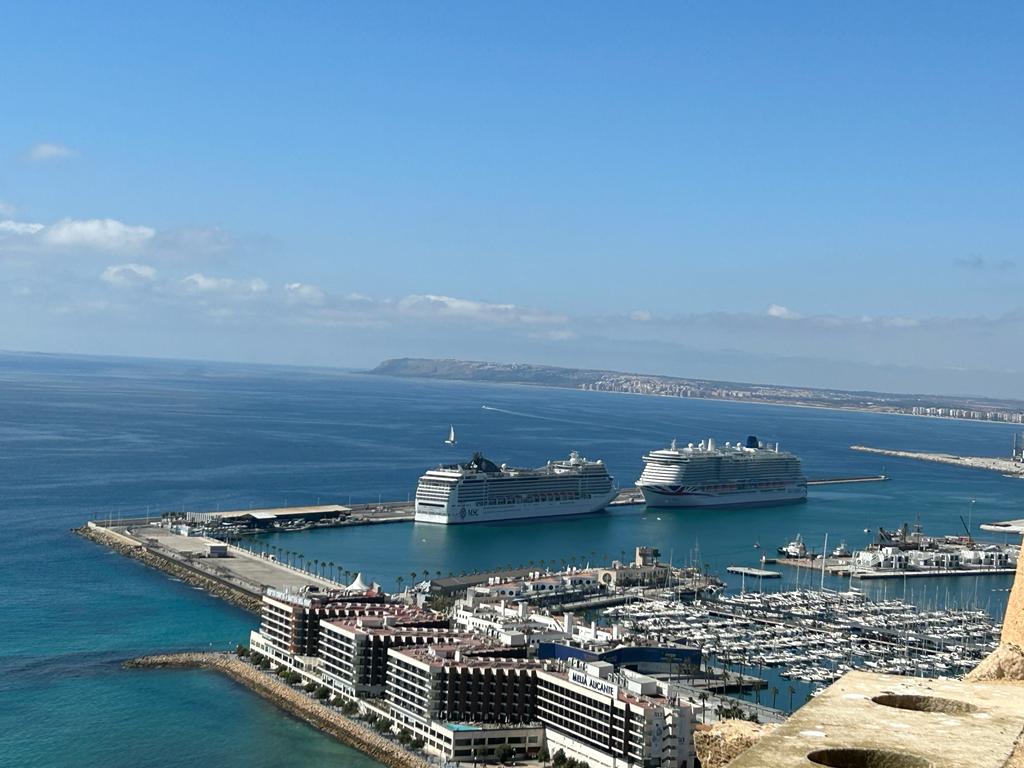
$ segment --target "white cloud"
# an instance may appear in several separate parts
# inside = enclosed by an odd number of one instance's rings
[[[651,320],[652,316],[650,312],[645,310],[635,310],[628,315],[630,319],[637,322],[648,322]]]
[[[267,285],[261,278],[253,278],[246,280],[238,280],[231,278],[207,276],[201,273],[193,273],[182,280],[181,285],[189,293],[233,295],[242,296],[262,294],[267,291]]]
[[[539,335],[539,338],[541,338],[552,341],[569,341],[577,339],[577,334],[573,331],[565,329],[551,329],[553,330],[548,330]]]
[[[297,282],[285,284],[284,288],[286,297],[286,301],[290,304],[305,304],[314,306],[318,306],[323,304],[325,300],[325,294],[321,288],[312,284]]]
[[[101,274],[101,280],[116,286],[134,286],[153,282],[156,277],[156,271],[152,266],[132,263],[108,266]]]
[[[10,217],[14,216],[15,212],[14,206],[4,201],[0,200],[0,216],[5,217]]]
[[[42,161],[69,157],[75,154],[74,150],[66,146],[60,144],[43,142],[35,144],[29,151],[28,155],[31,160],[38,161]]]
[[[397,308],[401,314],[420,317],[462,318],[500,324],[560,324],[569,321],[565,316],[541,310],[519,307],[512,304],[497,304],[438,295],[409,295],[398,301]]]
[[[790,320],[797,320],[802,318],[802,315],[784,306],[773,304],[768,307],[767,312],[768,315],[775,318]]]
[[[138,248],[154,237],[156,231],[150,227],[128,225],[114,219],[94,219],[78,220],[65,218],[47,227],[42,231],[41,236],[49,245],[61,247],[85,247],[100,250],[130,250]]]
[[[8,219],[0,221],[0,233],[5,233],[15,235],[33,235],[45,228],[43,224],[28,222],[21,222]]]

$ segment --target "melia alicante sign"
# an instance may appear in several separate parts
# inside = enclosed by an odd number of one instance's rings
[[[617,695],[617,686],[603,679],[593,677],[577,670],[570,670],[569,674],[571,682],[605,695],[613,697]]]

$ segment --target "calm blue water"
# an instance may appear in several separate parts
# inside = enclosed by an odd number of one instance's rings
[[[225,766],[372,765],[371,761],[295,722],[228,682],[204,673],[121,671],[119,661],[149,651],[233,646],[247,637],[253,617],[67,533],[86,519],[179,509],[209,509],[407,497],[424,467],[478,450],[509,464],[538,464],[574,449],[606,461],[622,486],[636,479],[642,452],[671,440],[736,439],[755,432],[801,454],[808,476],[878,473],[881,460],[846,450],[851,443],[984,454],[1005,453],[1012,430],[1005,426],[802,409],[487,385],[403,381],[327,371],[0,355],[0,520],[4,543],[0,563],[0,766],[175,766],[202,762]],[[413,571],[450,572],[532,560],[599,559],[642,544],[655,544],[678,563],[692,559],[695,548],[714,567],[757,561],[756,541],[770,550],[801,532],[810,543],[845,538],[852,548],[866,543],[863,529],[921,519],[928,532],[956,533],[973,497],[973,522],[1024,515],[1024,482],[981,472],[886,459],[893,482],[812,490],[812,501],[802,506],[740,511],[646,512],[642,508],[561,521],[444,528],[405,524],[286,534],[275,543],[392,585]],[[955,581],[929,580],[910,583],[908,597],[920,603],[974,604],[1000,614],[1009,576]],[[449,422],[456,425],[461,443],[455,450],[442,446]],[[903,583],[875,583],[871,589],[902,596]]]

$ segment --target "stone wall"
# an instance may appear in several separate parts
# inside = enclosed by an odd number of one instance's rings
[[[275,676],[261,671],[246,661],[229,654],[203,652],[145,656],[125,662],[124,666],[130,668],[184,668],[213,670],[222,673],[293,715],[347,745],[354,748],[390,768],[433,768],[428,761],[380,735],[367,726],[318,701],[301,691],[285,683]]]
[[[1018,558],[1017,568],[1013,587],[1010,595],[1002,631],[1001,642],[1024,648],[1024,550],[1022,550],[1022,556]]]
[[[758,724],[743,720],[726,720],[707,726],[698,726],[694,733],[694,746],[702,768],[722,768],[757,742],[766,734],[772,731],[775,726]]]

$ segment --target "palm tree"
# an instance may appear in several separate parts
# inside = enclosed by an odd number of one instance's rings
[[[319,560],[314,558],[311,562],[313,574],[316,575],[318,571]]]
[[[402,582],[403,584],[404,578],[400,575],[396,577],[396,582],[398,586],[399,590],[401,590]]]
[[[430,574],[429,570],[425,568],[422,572],[422,573],[424,580],[429,580]]]
[[[415,572],[410,572],[411,582],[411,583],[415,583],[417,577],[417,573],[414,571]]]
[[[788,690],[789,698],[789,710],[791,714],[793,711],[793,696],[796,690],[792,684],[787,686]]]
[[[709,693],[706,691],[701,691],[698,697],[701,701],[701,705],[702,723],[706,723],[706,703],[710,697]]]
[[[777,687],[773,686],[770,690],[772,698],[772,708],[774,709],[776,706],[776,700],[779,690]]]
[[[299,568],[300,570],[304,570],[304,562],[305,558],[303,554],[298,554],[297,558],[299,563]]]
[[[333,582],[334,579],[335,564],[333,561],[329,561],[328,566],[330,574],[330,577]]]

